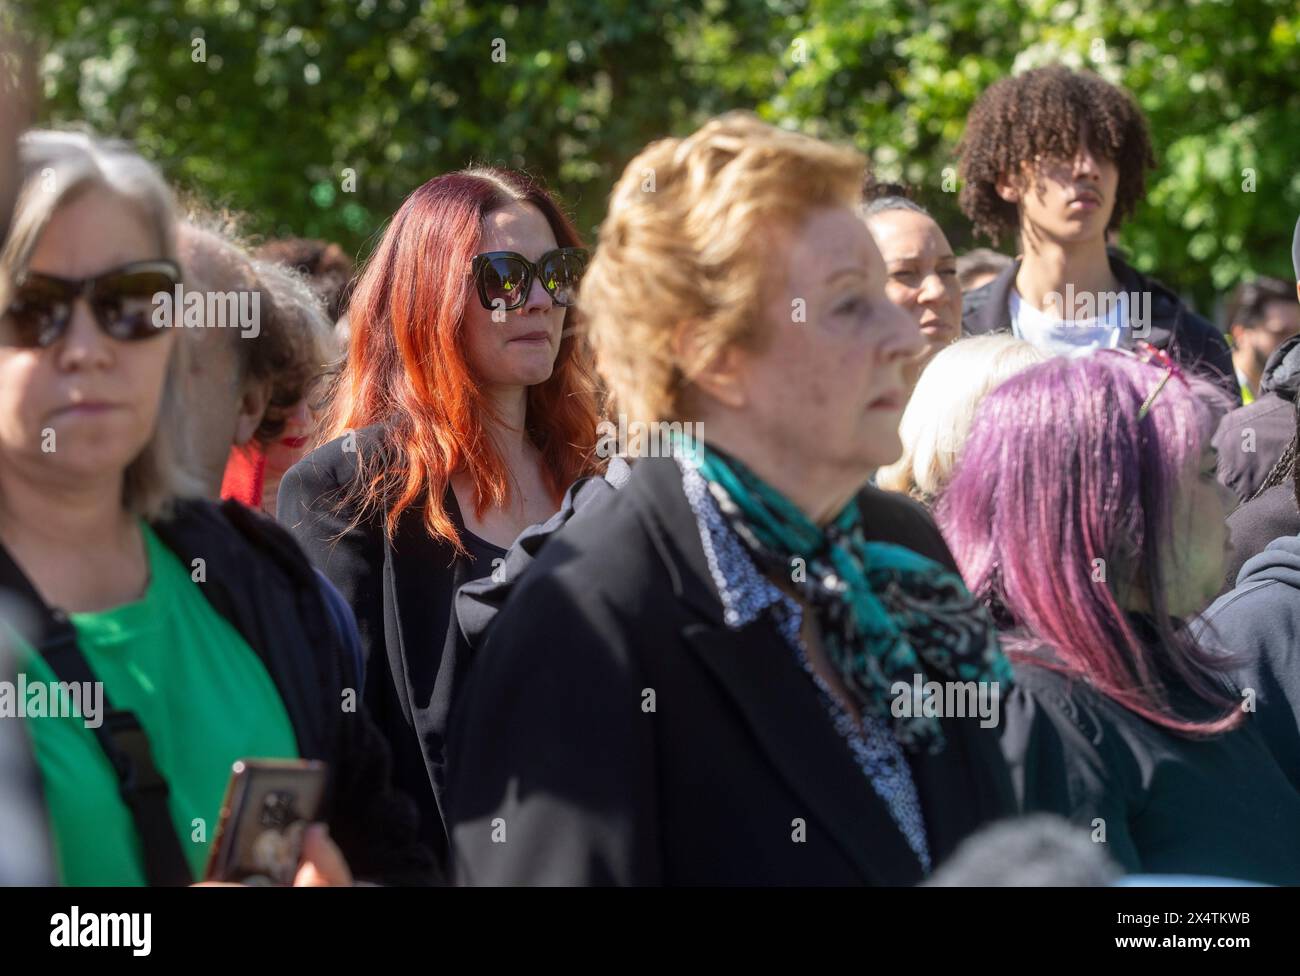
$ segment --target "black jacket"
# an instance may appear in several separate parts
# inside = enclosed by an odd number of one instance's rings
[[[1111,269],[1124,293],[1151,293],[1151,329],[1144,339],[1155,347],[1165,350],[1185,368],[1197,370],[1222,389],[1232,403],[1240,404],[1240,396],[1230,351],[1224,338],[1210,322],[1188,309],[1178,296],[1157,280],[1139,273],[1113,251],[1109,255]],[[1022,259],[1017,259],[990,283],[963,295],[963,331],[969,335],[980,335],[1011,331],[1009,299]]]
[[[461,632],[472,651],[481,647],[491,624],[513,592],[524,573],[532,564],[544,544],[578,513],[603,495],[623,487],[630,475],[630,467],[622,458],[611,458],[605,477],[593,476],[580,479],[566,492],[559,511],[546,522],[533,525],[523,531],[509,549],[499,571],[461,586],[455,595],[455,610]]]
[[[276,687],[296,735],[300,757],[327,762],[331,773],[322,816],[357,879],[385,883],[427,883],[436,879],[434,860],[417,839],[415,813],[411,800],[393,788],[389,753],[362,702],[345,709],[345,693],[353,684],[351,658],[344,645],[345,638],[333,625],[318,576],[293,540],[274,521],[233,501],[219,505],[199,500],[177,501],[171,514],[151,524],[160,539],[188,567],[200,558],[206,563],[206,579],[200,586],[205,597],[237,630],[262,661]]]
[[[1084,827],[1128,873],[1199,875],[1272,884],[1300,884],[1300,793],[1283,772],[1260,731],[1250,719],[1242,727],[1211,738],[1188,738],[1165,730],[1112,702],[1084,681],[1067,677],[1032,662],[1015,664],[1016,684],[1004,707],[1002,742],[1024,812],[1055,812]],[[1210,709],[1167,680],[1166,685],[1179,712],[1201,720],[1210,717]]]
[[[1218,479],[1245,503],[1255,496],[1292,440],[1296,431],[1295,402],[1300,386],[1300,335],[1288,340],[1269,357],[1261,378],[1259,396],[1251,403],[1229,412],[1221,421],[1213,441],[1217,453]]]
[[[355,509],[335,506],[355,475],[358,457],[369,457],[383,449],[381,424],[356,432],[354,445],[341,437],[313,451],[287,472],[279,488],[277,517],[296,538],[311,559],[345,597],[356,617],[365,665],[365,698],[393,754],[395,783],[415,800],[420,813],[422,839],[445,864],[447,839],[444,824],[444,741],[451,704],[468,666],[469,650],[454,617],[453,600],[456,590],[472,578],[469,561],[457,555],[449,543],[432,538],[423,525],[423,504],[415,504],[403,512],[390,539],[378,514],[349,529]],[[453,492],[446,499],[454,521],[462,525]]]
[[[594,500],[548,541],[495,622],[457,705],[451,740],[450,821],[457,881],[473,884],[908,884],[921,880],[920,864],[856,762],[769,613],[738,631],[727,629],[694,517],[673,459],[646,459],[636,462],[627,487]],[[970,721],[944,720],[947,748],[938,756],[915,757],[912,765],[936,865],[977,826],[1011,811],[1010,783],[993,733]],[[872,488],[862,502],[872,537],[897,542],[951,565],[937,530],[919,505]]]
[[[1231,682],[1238,689],[1253,689],[1255,713],[1259,728],[1291,781],[1300,789],[1300,537],[1277,538],[1244,565],[1236,587],[1219,598],[1202,616],[1197,636],[1205,642],[1222,647],[1241,659]]]

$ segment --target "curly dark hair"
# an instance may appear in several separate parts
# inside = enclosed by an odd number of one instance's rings
[[[298,238],[282,238],[267,241],[255,250],[256,257],[288,265],[306,275],[324,300],[331,322],[337,321],[344,308],[347,288],[353,278],[354,264],[339,244],[323,240]]]
[[[994,83],[978,99],[968,115],[966,130],[958,150],[960,157],[959,172],[964,182],[958,199],[962,210],[973,223],[976,232],[996,241],[1019,230],[1018,206],[1002,199],[995,190],[999,178],[1021,179],[1020,168],[1046,158],[1072,158],[1077,150],[1081,130],[1091,151],[1117,164],[1119,188],[1108,228],[1115,231],[1145,195],[1146,171],[1156,166],[1145,117],[1130,95],[1089,71],[1076,71],[1057,65],[1032,70]]]

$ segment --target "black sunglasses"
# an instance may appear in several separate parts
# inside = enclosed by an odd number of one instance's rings
[[[506,251],[485,252],[473,257],[471,273],[476,280],[479,299],[484,308],[490,310],[514,310],[524,305],[536,276],[556,305],[567,308],[576,305],[578,286],[590,256],[585,248],[566,247],[547,252],[535,264],[516,252]]]
[[[159,292],[171,293],[181,278],[180,268],[168,259],[130,263],[91,278],[72,280],[24,271],[15,282],[15,295],[5,314],[12,325],[13,337],[10,344],[26,348],[47,348],[61,339],[68,330],[77,298],[85,298],[99,327],[107,336],[120,341],[138,341],[162,333],[152,322],[153,296]]]

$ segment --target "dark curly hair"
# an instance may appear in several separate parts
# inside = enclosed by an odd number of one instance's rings
[[[331,323],[336,322],[344,310],[346,290],[353,277],[354,265],[340,245],[324,240],[297,238],[282,238],[267,241],[255,250],[255,257],[288,265],[308,277],[313,287],[324,300]]]
[[[1000,197],[995,189],[999,178],[1021,179],[1020,168],[1046,158],[1071,158],[1076,154],[1081,129],[1092,152],[1117,164],[1119,186],[1108,229],[1116,230],[1144,196],[1146,171],[1156,164],[1145,119],[1131,96],[1092,73],[1058,65],[1036,69],[996,82],[976,101],[968,116],[966,130],[959,148],[959,172],[964,182],[958,199],[962,210],[973,223],[976,232],[996,241],[1019,228],[1018,207]]]

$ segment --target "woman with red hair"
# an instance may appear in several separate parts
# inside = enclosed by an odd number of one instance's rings
[[[330,440],[287,472],[280,488],[279,516],[355,609],[366,659],[365,697],[392,745],[397,782],[421,805],[424,839],[445,859],[447,844],[443,823],[444,737],[449,711],[469,661],[453,613],[453,595],[463,583],[494,573],[521,529],[551,517],[570,483],[596,471],[597,398],[587,356],[572,328],[577,286],[588,257],[573,226],[542,188],[518,172],[477,168],[433,178],[413,192],[398,209],[357,283],[349,307],[351,335],[346,364],[336,381],[324,425]]]

